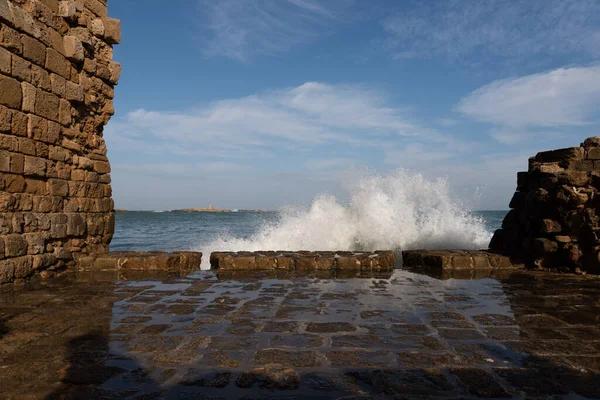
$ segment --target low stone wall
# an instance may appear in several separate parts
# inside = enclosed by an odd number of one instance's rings
[[[123,270],[148,271],[163,271],[170,272],[199,270],[200,268],[202,253],[198,252],[175,252],[171,253],[163,252],[140,252],[127,251],[123,252],[114,252],[105,254],[84,256],[79,259],[75,269],[79,271],[119,271]]]
[[[500,230],[495,233],[490,245],[491,249],[510,256],[523,259],[530,267],[557,270],[568,272],[581,272],[600,274],[600,170],[600,137],[587,138],[579,147],[542,152],[529,160],[529,170],[518,174],[517,190],[510,204],[511,210],[506,217]]]
[[[403,262],[403,267],[416,268],[423,268],[446,271],[453,270],[485,270],[518,268],[523,266],[519,264],[514,264],[510,257],[492,252],[484,251],[448,250],[413,250],[402,252]]]
[[[233,271],[240,270],[287,270],[291,271],[330,270],[382,271],[389,271],[394,269],[396,264],[396,255],[393,251],[361,252],[314,252],[302,251],[296,252],[275,251],[271,252],[215,252],[211,254],[210,260],[212,269]]]

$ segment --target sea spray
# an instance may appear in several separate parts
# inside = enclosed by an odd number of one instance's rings
[[[448,182],[442,179],[431,181],[418,174],[413,174],[403,170],[398,170],[389,175],[364,177],[348,187],[349,203],[342,204],[332,195],[317,196],[309,208],[284,208],[276,221],[264,224],[255,234],[248,238],[240,238],[224,234],[199,247],[207,255],[214,251],[306,250],[381,250],[385,249],[404,250],[419,248],[428,249],[478,249],[487,247],[492,234],[485,227],[483,219],[472,214],[459,202],[453,199]],[[203,257],[203,268],[209,268],[209,257]]]

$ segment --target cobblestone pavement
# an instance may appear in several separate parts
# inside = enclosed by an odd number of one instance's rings
[[[124,398],[147,399],[178,398],[284,398],[505,398],[546,398],[550,395],[599,397],[600,387],[600,278],[518,272],[494,279],[464,280],[442,280],[397,269],[393,274],[365,278],[331,279],[324,277],[218,277],[210,272],[199,272],[187,277],[139,278],[118,281],[101,275],[68,275],[37,289],[0,293],[0,397],[9,399],[48,398]]]

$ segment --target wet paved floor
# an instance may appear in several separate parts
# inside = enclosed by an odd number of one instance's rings
[[[393,274],[369,278],[333,279],[310,277],[281,278],[231,277],[219,279],[211,272],[199,272],[187,277],[117,281],[106,275],[69,275],[36,290],[0,293],[0,399],[88,398],[147,399],[178,398],[282,398],[497,398],[600,397],[600,278],[517,272],[495,279],[463,280],[442,280],[397,269]]]

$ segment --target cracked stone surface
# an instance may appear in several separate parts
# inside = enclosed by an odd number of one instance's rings
[[[208,270],[190,275],[143,275],[127,276],[84,273],[66,274],[55,280],[20,290],[0,292],[0,397],[8,399],[91,398],[147,399],[194,398],[220,399],[257,398],[545,398],[550,395],[597,398],[600,388],[600,278],[518,271],[495,277],[476,280],[442,279],[401,270],[383,275],[337,278],[324,276],[254,275],[218,276]]]

